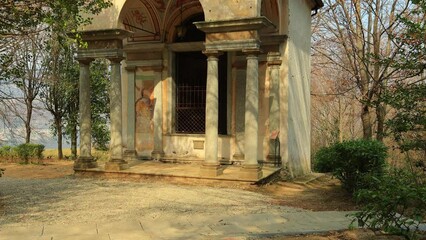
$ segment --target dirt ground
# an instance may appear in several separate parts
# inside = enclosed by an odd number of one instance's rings
[[[298,184],[293,182],[283,181],[279,181],[269,184],[261,186],[239,186],[238,188],[267,195],[272,198],[272,204],[300,208],[313,211],[342,211],[357,210],[356,204],[351,200],[351,196],[342,190],[338,181],[326,175],[305,184]],[[52,159],[48,159],[36,164],[23,165],[14,163],[4,163],[0,162],[0,168],[5,169],[5,176],[10,178],[29,179],[51,179],[65,177],[73,174],[73,161],[60,161]],[[369,230],[361,230],[357,230],[338,232],[331,232],[326,234],[285,237],[265,238],[275,240],[281,239],[298,240],[302,239],[321,240],[329,239],[334,240],[378,239],[403,239],[398,237],[384,235],[375,233]],[[188,184],[190,185],[198,183],[181,183],[180,184]],[[226,187],[220,185],[217,187]]]

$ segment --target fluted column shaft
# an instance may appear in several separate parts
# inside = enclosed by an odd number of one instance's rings
[[[80,128],[80,156],[85,157],[92,157],[91,152],[91,103],[90,96],[91,92],[90,79],[90,61],[80,61],[80,66],[79,89],[79,112],[80,122],[79,120]]]
[[[128,93],[127,102],[127,135],[126,142],[127,148],[125,152],[124,153],[124,157],[127,159],[132,159],[136,158],[135,143],[135,88],[135,72],[136,68],[134,67],[127,67],[126,70],[127,70],[128,82],[128,88],[127,95]]]
[[[128,168],[127,162],[123,160],[123,150],[122,127],[122,103],[121,80],[121,58],[108,59],[111,61],[111,70],[110,93],[110,130],[111,134],[110,147],[110,161],[106,163],[105,168],[108,171],[117,171],[122,170]]]
[[[251,50],[247,51],[242,51],[247,54],[246,86],[245,93],[246,93],[245,104],[245,115],[244,156],[244,163],[241,169],[240,177],[243,179],[257,180],[262,177],[262,173],[261,168],[258,162],[258,147],[259,142],[258,137],[259,92],[259,77],[258,50]]]
[[[210,164],[218,164],[217,158],[218,156],[218,57],[211,54],[208,58],[207,76],[206,97],[206,103],[205,136],[206,141],[205,152],[205,163]]]
[[[90,81],[90,62],[94,59],[79,59],[80,74],[79,79],[79,116],[80,138],[80,153],[77,159],[74,164],[74,169],[77,170],[82,169],[93,168],[97,167],[96,161],[94,159],[91,154],[91,101],[90,96],[91,92]]]
[[[110,101],[111,138],[110,145],[111,156],[111,160],[122,160],[123,149],[122,148],[122,110],[121,106],[122,102],[121,83],[121,76],[120,69],[121,65],[120,63],[121,59],[112,59],[111,64]]]
[[[219,96],[218,89],[219,80],[218,57],[221,54],[217,52],[204,52],[208,56],[207,63],[207,74],[206,97],[205,131],[205,158],[203,163],[202,172],[201,174],[211,176],[216,176],[221,174],[220,165],[218,158],[218,113],[219,115],[218,106],[219,106],[218,101]]]
[[[258,96],[258,56],[254,54],[249,54],[247,57],[246,90],[245,113],[245,145],[244,150],[245,154],[245,158],[244,165],[258,165],[258,103],[259,105]]]
[[[270,98],[269,115],[269,128],[270,134],[274,138],[270,139],[268,159],[279,165],[281,161],[281,159],[278,147],[278,135],[280,127],[280,93],[279,95],[280,87],[280,67],[282,62],[281,60],[281,56],[279,52],[270,52],[267,57],[268,62],[268,66],[270,74],[270,93],[269,100]]]

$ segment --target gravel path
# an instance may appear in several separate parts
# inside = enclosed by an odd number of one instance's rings
[[[277,213],[303,211],[294,208],[272,205],[269,197],[258,193],[236,189],[213,188],[202,186],[184,186],[161,183],[126,182],[110,180],[100,180],[69,177],[56,179],[18,179],[4,177],[0,178],[0,226],[23,226],[31,224],[66,224],[92,222],[108,222],[136,218],[147,218],[154,219],[161,218],[172,219],[183,215],[187,216],[203,214],[207,215],[222,214],[231,215],[257,213]]]

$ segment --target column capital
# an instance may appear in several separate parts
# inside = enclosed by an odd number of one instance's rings
[[[111,64],[115,63],[113,64],[120,64],[123,59],[124,61],[124,58],[122,57],[115,57],[111,58],[108,58],[108,59],[111,63]]]
[[[281,55],[279,52],[269,52],[267,56],[267,65],[270,66],[280,66],[282,64]]]
[[[242,49],[242,52],[247,55],[250,56],[256,56],[262,53],[262,51],[260,49],[256,48],[249,48],[245,49]]]
[[[216,57],[216,58],[223,54],[223,52],[214,50],[205,50],[201,52],[208,57]]]
[[[135,71],[137,67],[135,66],[127,66],[126,65],[125,70],[130,71]]]
[[[93,60],[94,62],[94,58],[76,58],[76,60],[80,63],[78,64],[89,65]]]

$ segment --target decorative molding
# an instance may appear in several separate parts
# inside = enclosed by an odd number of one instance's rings
[[[253,39],[247,39],[245,40],[222,40],[209,43],[205,44],[206,51],[239,51],[243,49],[259,49],[260,47],[260,41]]]
[[[288,37],[287,35],[261,35],[260,37],[260,41],[262,46],[271,45],[278,45],[287,41]]]
[[[197,28],[207,33],[235,32],[247,31],[254,30],[258,30],[264,28],[275,28],[274,24],[270,20],[263,16],[259,17],[238,19],[226,20],[203,22],[194,22]]]
[[[201,51],[205,49],[204,44],[204,42],[184,42],[180,43],[174,43],[168,44],[168,48],[172,51],[175,52],[179,52],[196,51]]]
[[[91,59],[99,58],[116,59],[123,58],[123,50],[121,49],[80,49],[77,53],[77,59],[88,59],[93,58]]]
[[[116,39],[121,40],[133,34],[132,32],[127,30],[121,29],[102,29],[104,30],[84,31],[79,32],[79,33],[84,41],[103,40],[109,40]]]
[[[126,61],[127,68],[128,67],[162,67],[163,65],[163,64],[162,60],[144,60],[140,61]]]
[[[141,52],[162,52],[164,49],[166,45],[163,43],[136,43],[134,44],[128,44],[124,46],[123,50],[126,52],[132,53]]]

